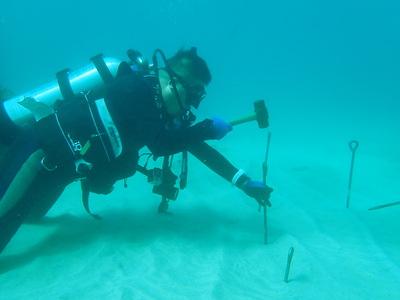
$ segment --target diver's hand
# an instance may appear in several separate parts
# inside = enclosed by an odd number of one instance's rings
[[[256,199],[258,203],[262,206],[268,205],[267,206],[271,207],[271,204],[269,200],[270,196],[270,193],[274,190],[261,182],[249,180],[247,180],[241,187],[242,190],[249,196]]]
[[[216,116],[215,116],[210,119],[214,122],[212,122],[212,130],[214,135],[214,139],[222,139],[228,132],[232,130],[232,125],[220,117]]]

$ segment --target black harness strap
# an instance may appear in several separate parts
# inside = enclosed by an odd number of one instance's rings
[[[56,73],[56,78],[62,95],[65,100],[70,99],[74,96],[74,93],[72,89],[68,75],[70,69],[65,69]]]
[[[184,189],[185,188],[187,184],[188,168],[188,154],[186,150],[182,152],[182,162],[180,178],[180,189]]]
[[[104,82],[105,83],[111,82],[110,81],[114,78],[112,74],[108,68],[104,60],[104,55],[103,57],[102,53],[91,58],[91,60],[95,66]]]
[[[100,216],[96,214],[92,214],[89,207],[89,201],[90,189],[88,184],[86,180],[81,180],[82,198],[82,200],[84,207],[88,214],[89,214],[94,218],[98,220],[102,220]]]

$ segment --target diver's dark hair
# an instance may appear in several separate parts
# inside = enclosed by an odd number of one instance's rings
[[[204,59],[198,56],[196,51],[193,48],[189,50],[180,49],[175,55],[168,59],[168,64],[171,69],[175,71],[185,69],[195,78],[204,82],[206,86],[210,83],[211,79],[211,74],[209,69]]]

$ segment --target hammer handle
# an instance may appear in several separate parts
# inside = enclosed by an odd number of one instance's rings
[[[252,121],[256,120],[256,114],[254,113],[252,114],[247,116],[232,120],[229,123],[233,126],[241,124]]]

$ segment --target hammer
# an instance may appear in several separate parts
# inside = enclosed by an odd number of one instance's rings
[[[256,120],[258,124],[259,128],[267,128],[269,125],[268,119],[269,119],[268,111],[265,104],[264,100],[259,100],[254,102],[254,113],[251,114],[247,116],[233,120],[229,122],[232,126]]]

